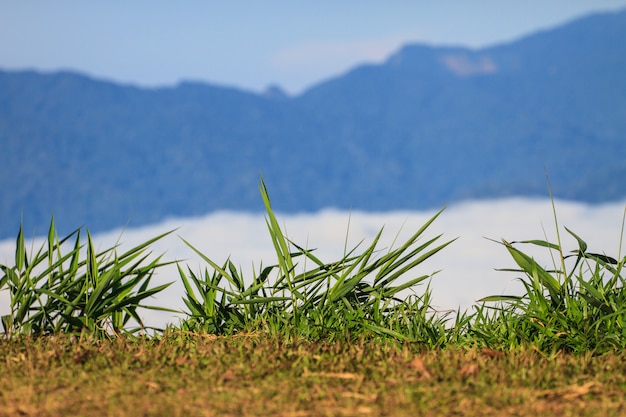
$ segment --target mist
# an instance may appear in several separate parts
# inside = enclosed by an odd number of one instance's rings
[[[439,244],[456,239],[452,244],[413,270],[406,278],[435,273],[430,280],[433,307],[440,311],[467,310],[482,297],[499,294],[521,294],[520,273],[495,271],[499,268],[515,268],[514,262],[500,241],[518,241],[532,239],[545,239],[556,243],[556,231],[551,202],[546,199],[511,198],[507,199],[472,201],[453,205],[447,208],[426,231],[419,241],[423,242],[440,234]],[[208,257],[220,265],[229,257],[249,280],[253,269],[258,271],[260,266],[274,264],[276,259],[263,214],[231,212],[217,212],[196,218],[174,218],[146,227],[114,230],[92,236],[95,246],[102,251],[119,242],[119,253],[167,231],[174,230],[171,234],[150,246],[153,256],[163,255],[163,260],[179,260],[184,269],[190,268],[195,272],[203,271],[206,265],[180,238],[185,239]],[[375,213],[341,211],[328,209],[314,214],[282,214],[277,210],[277,216],[286,235],[299,245],[316,250],[316,254],[324,263],[339,260],[345,252],[362,242],[360,248],[365,249],[383,226],[384,230],[378,249],[383,250],[398,246],[434,215],[436,211],[402,211]],[[566,252],[577,249],[577,241],[565,231],[564,225],[586,241],[590,252],[601,253],[617,258],[625,255],[619,252],[625,203],[590,205],[559,200],[555,202],[563,247]],[[183,289],[176,267],[172,265],[157,270],[153,285],[174,281],[163,293],[151,298],[149,304],[183,310]],[[143,310],[141,314],[147,325],[161,327],[168,323],[178,324],[180,318],[176,314]],[[0,241],[0,265],[14,266],[15,239]],[[547,250],[520,244],[520,249],[535,257],[540,265],[552,269],[553,262]],[[9,313],[8,293],[0,292],[0,315]],[[44,239],[26,237],[27,247],[35,251],[43,245]],[[416,286],[415,292],[422,295],[427,284]]]

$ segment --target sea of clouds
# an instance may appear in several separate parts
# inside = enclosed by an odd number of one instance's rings
[[[472,201],[449,206],[426,231],[421,241],[443,234],[440,243],[457,238],[453,243],[415,269],[409,277],[439,272],[432,277],[433,306],[440,310],[469,310],[476,300],[488,295],[521,293],[520,274],[494,270],[498,268],[514,268],[515,264],[505,248],[492,240],[518,241],[532,239],[546,239],[557,242],[551,201],[542,199],[513,198],[509,199]],[[120,242],[119,253],[167,231],[176,229],[174,233],[151,245],[153,255],[164,254],[163,260],[181,260],[184,270],[188,267],[197,273],[207,265],[182,242],[181,237],[188,241],[208,257],[219,264],[229,258],[242,269],[244,276],[251,276],[252,267],[275,264],[276,258],[263,215],[233,212],[216,212],[202,217],[170,219],[155,225],[96,234],[93,238],[95,245],[102,250]],[[385,230],[378,248],[387,250],[393,245],[397,246],[421,227],[436,211],[399,211],[375,213],[326,210],[313,214],[277,215],[286,235],[299,245],[316,249],[317,256],[325,262],[340,260],[347,245],[349,250],[362,241],[361,248],[365,249],[383,226]],[[616,257],[625,255],[619,252],[625,203],[590,205],[556,200],[556,207],[563,245],[567,251],[577,249],[577,243],[562,227],[567,227],[588,242],[589,251]],[[177,309],[185,307],[182,301],[183,290],[176,267],[172,265],[158,271],[153,284],[175,281],[173,285],[151,300],[151,304]],[[148,325],[162,326],[166,323],[176,323],[180,320],[175,314],[145,310],[142,315]],[[15,239],[0,241],[0,265],[13,266],[15,251]],[[520,249],[534,256],[540,264],[550,268],[553,264],[549,252],[545,249],[521,245]],[[9,312],[9,295],[3,290],[0,294],[0,315]],[[42,238],[27,239],[27,245],[37,250],[44,243]],[[424,284],[417,287],[418,295],[426,288]]]

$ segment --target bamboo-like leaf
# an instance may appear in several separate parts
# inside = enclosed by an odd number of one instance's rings
[[[616,265],[618,264],[618,261],[614,258],[606,255],[593,253],[585,253],[585,257],[605,264]]]
[[[89,315],[97,312],[102,304],[106,304],[106,299],[103,298],[104,293],[110,290],[110,283],[115,279],[119,279],[119,271],[115,270],[109,270],[97,276],[96,275],[93,289],[85,306],[85,313]],[[115,295],[110,295],[109,298],[116,298]]]
[[[44,294],[50,297],[58,300],[69,306],[74,307],[76,306],[76,304],[69,300],[68,300],[61,295],[47,289],[41,288],[36,291]]]
[[[271,303],[277,301],[291,301],[292,299],[291,297],[287,297],[281,296],[283,297],[261,297],[249,299],[241,299],[231,300],[231,304],[266,304]]]
[[[351,278],[341,282],[338,282],[332,289],[330,293],[329,301],[332,303],[339,299],[344,297],[355,288],[358,283],[365,277],[361,275],[356,275]]]
[[[237,287],[238,285],[236,281],[231,277],[229,273],[225,271],[225,269],[221,267],[207,257],[201,252],[184,239],[182,237],[181,239],[184,243],[195,252],[206,262],[214,269],[220,274],[228,280],[233,286]]]
[[[6,285],[11,281],[10,276],[11,278],[11,274],[15,274],[13,270],[3,265],[0,265],[0,269],[3,273],[4,274],[0,279],[0,291],[4,290]]]
[[[144,250],[155,242],[173,233],[176,229],[168,231],[146,241],[130,249],[119,256],[120,259],[124,259],[138,252],[143,252]]]
[[[394,273],[387,277],[379,283],[382,286],[386,286],[397,279],[410,270],[414,268],[422,263],[427,259],[439,252],[444,248],[451,244],[455,240],[452,240],[441,245],[431,250],[407,264]],[[404,260],[405,262],[411,259],[413,256]]]
[[[25,266],[26,262],[26,256],[24,239],[23,232],[23,228],[21,224],[20,226],[16,243],[16,268],[19,270],[23,270]]]
[[[343,297],[354,289],[355,287],[367,274],[361,271],[353,276],[352,278],[348,278],[349,276],[354,270],[360,264],[365,260],[370,258],[371,254],[375,249],[375,242],[367,248],[364,253],[357,257],[352,264],[344,265],[341,271],[341,275],[331,289],[329,296],[329,301],[332,303]]]
[[[76,238],[74,246],[74,250],[70,253],[72,253],[72,258],[70,262],[70,271],[75,272],[78,268],[80,251],[81,247],[80,232],[78,232]]]
[[[364,327],[374,332],[379,334],[383,334],[391,336],[399,340],[408,340],[408,338],[404,335],[393,330],[380,326],[374,325],[367,323],[363,323],[363,327]]]
[[[160,292],[170,286],[173,283],[166,283],[137,294],[131,297],[128,297],[114,304],[107,307],[103,312],[104,315],[110,314],[112,312],[118,310],[122,307],[125,307],[129,305],[135,305],[140,306],[139,304],[142,300]],[[142,304],[141,307],[146,308]]]
[[[508,295],[496,295],[492,296],[489,296],[481,298],[476,301],[481,302],[515,302],[520,301],[524,298],[520,296]]]
[[[188,279],[185,273],[182,269],[178,263],[177,265],[177,269],[178,271],[184,286],[186,295],[189,299],[196,303],[199,303],[197,299]]]
[[[376,252],[375,249],[382,235],[384,228],[381,228],[374,238],[372,242],[368,248],[364,252],[365,256],[361,257],[351,258],[354,259],[360,259],[360,262],[364,265],[368,264],[371,257]],[[346,262],[348,261],[348,255],[350,255],[355,251],[358,246],[358,244],[349,254],[343,257]],[[360,245],[361,241],[359,244]]]
[[[422,275],[422,276],[414,278],[398,286],[388,288],[384,291],[384,295],[388,297],[392,297],[401,291],[405,289],[410,288],[427,279],[431,277],[432,275]],[[434,271],[433,275],[439,272],[440,271]]]
[[[189,312],[185,313],[189,316],[196,317],[202,317],[202,318],[206,317],[208,312],[206,312],[202,305],[196,301],[190,298],[186,298],[182,300],[189,310]]]
[[[48,254],[48,263],[49,267],[52,264],[53,260],[53,256],[55,252],[55,239],[56,231],[55,227],[54,216],[52,216],[51,222],[49,228],[47,240],[48,248],[47,256]]]
[[[257,293],[264,285],[265,284],[261,282],[251,286],[246,290],[243,290],[239,295],[239,297],[244,298],[248,297]]]
[[[89,285],[95,287],[97,281],[98,271],[98,263],[92,239],[88,230],[87,232],[87,277],[87,281]]]
[[[419,253],[429,246],[434,242],[439,239],[443,235],[438,235],[413,250],[404,256],[400,258],[400,255],[406,251],[414,241],[407,241],[402,247],[388,255],[392,257],[392,262],[387,262],[387,264],[383,267],[378,275],[383,276],[390,274],[394,270],[399,267],[405,264],[409,260],[415,257]],[[380,279],[379,277],[376,278]]]
[[[590,305],[602,311],[605,315],[609,315],[615,313],[615,310],[608,304],[602,300],[591,296],[587,294],[581,294],[581,297]]]
[[[229,271],[230,271],[230,275],[233,279],[236,284],[236,287],[239,292],[244,291],[245,284],[244,282],[232,261],[228,260],[227,262]]]
[[[292,274],[294,270],[294,266],[292,256],[290,251],[288,241],[283,234],[278,222],[272,209],[268,191],[262,178],[261,178],[259,187],[266,210],[266,222],[270,235],[278,260],[279,267],[281,270],[281,279],[286,279],[288,288],[292,290]]]
[[[544,240],[524,240],[520,241],[515,241],[509,242],[511,245],[519,243],[526,244],[531,244],[542,247],[545,247],[550,249],[559,250],[559,245],[548,242]]]
[[[418,229],[400,248],[389,254],[389,258],[385,259],[386,265],[382,266],[381,269],[374,282],[376,284],[381,280],[392,270],[406,262],[406,260],[418,253],[441,236],[438,236],[416,249],[409,255],[399,262],[394,264],[395,261],[404,253],[445,210],[445,208],[440,210]]]
[[[576,234],[572,231],[566,227],[565,226],[565,230],[570,234],[577,240],[579,247],[579,249],[582,254],[586,253],[587,249],[587,243],[584,241]]]
[[[510,243],[503,241],[504,244],[515,261],[529,276],[537,278],[540,284],[547,288],[553,300],[559,300],[560,296],[561,286],[558,281],[536,263],[536,261],[527,255],[513,247]]]

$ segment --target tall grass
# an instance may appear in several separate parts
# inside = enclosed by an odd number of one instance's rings
[[[498,295],[483,297],[469,312],[437,313],[431,306],[430,279],[438,272],[425,269],[424,263],[454,241],[439,242],[441,235],[425,237],[427,231],[444,210],[437,212],[405,241],[386,249],[379,247],[383,228],[367,246],[362,242],[331,262],[320,259],[313,250],[294,242],[285,235],[273,210],[265,183],[261,180],[259,189],[265,206],[268,237],[273,245],[277,261],[267,266],[261,266],[247,278],[232,260],[217,263],[181,237],[182,241],[206,262],[204,271],[195,272],[177,261],[178,275],[183,285],[184,319],[170,329],[221,335],[255,332],[314,340],[348,340],[378,338],[420,343],[428,347],[461,346],[481,346],[496,349],[533,348],[543,352],[565,351],[578,353],[617,350],[626,348],[626,296],[622,239],[616,256],[590,250],[584,239],[568,228],[563,228],[575,247],[566,253],[553,198],[552,203],[557,241],[547,239],[497,242],[509,253],[516,267],[505,271],[521,274],[522,295]],[[172,232],[160,235],[119,255],[114,247],[97,253],[89,231],[84,244],[80,229],[59,240],[52,218],[46,243],[33,255],[27,255],[22,228],[18,232],[14,266],[1,265],[0,290],[9,291],[10,313],[1,317],[5,336],[24,334],[39,335],[66,333],[84,333],[96,338],[135,334],[147,330],[139,314],[141,308],[166,309],[145,304],[148,298],[166,289],[170,284],[150,286],[154,272],[171,262],[149,261],[148,246]],[[542,265],[524,251],[525,246],[549,251],[552,267]],[[626,220],[626,208],[622,222],[622,238]]]
[[[80,228],[63,238],[59,239],[53,218],[50,224],[47,241],[34,255],[28,256],[26,249],[22,227],[20,227],[16,243],[15,266],[0,265],[0,269],[4,274],[0,280],[0,289],[8,289],[10,300],[10,313],[1,317],[4,331],[7,335],[28,334],[85,333],[97,338],[113,334],[132,333],[146,329],[137,311],[141,308],[164,309],[160,307],[144,305],[143,300],[167,288],[170,283],[151,288],[150,284],[154,271],[166,263],[160,263],[160,257],[150,262],[145,263],[149,255],[144,253],[147,247],[169,233],[162,234],[118,255],[114,247],[99,252],[95,250],[91,236],[87,230],[86,248],[82,243]],[[69,251],[64,251],[66,244],[70,244],[73,237],[74,241]],[[134,328],[127,327],[134,322]]]
[[[220,266],[186,241],[187,245],[206,261],[209,267],[201,274],[178,267],[186,292],[184,300],[190,318],[181,324],[185,329],[222,334],[256,330],[283,333],[318,339],[354,338],[369,334],[385,335],[404,340],[418,340],[433,345],[441,345],[445,340],[444,320],[430,311],[430,292],[428,286],[422,294],[415,293],[405,298],[400,298],[400,292],[415,290],[416,286],[429,278],[431,274],[418,274],[399,284],[399,280],[452,242],[436,244],[441,235],[419,243],[425,231],[442,212],[437,213],[399,247],[385,251],[377,248],[383,229],[378,233],[371,244],[359,252],[359,245],[334,262],[325,262],[318,258],[313,251],[295,243],[285,236],[273,211],[265,184],[261,180],[260,191],[266,210],[266,224],[276,255],[276,263],[259,269],[248,285],[230,259]]]
[[[542,351],[556,351],[561,350],[574,352],[601,351],[626,348],[626,290],[623,272],[626,257],[621,258],[622,248],[622,237],[619,245],[617,257],[589,251],[587,243],[568,227],[563,228],[578,246],[567,254],[563,248],[554,199],[552,203],[557,243],[546,240],[528,240],[516,242],[501,242],[516,264],[518,268],[506,270],[524,274],[521,279],[525,292],[523,296],[501,295],[485,297],[478,301],[485,303],[500,303],[494,307],[484,304],[477,308],[470,332],[472,336],[488,346],[511,348],[530,345]],[[547,249],[552,260],[552,269],[546,269],[517,247],[527,245]],[[626,213],[625,208],[621,231],[623,236]]]

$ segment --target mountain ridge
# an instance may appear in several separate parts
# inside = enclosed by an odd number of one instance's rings
[[[547,168],[556,196],[590,203],[625,198],[626,148],[626,79],[618,68],[626,68],[626,51],[614,43],[615,36],[626,39],[626,11],[591,16],[505,44],[476,50],[460,47],[435,47],[417,44],[405,45],[381,64],[362,65],[314,86],[295,96],[286,96],[277,88],[266,94],[189,81],[165,88],[145,88],[112,83],[69,72],[43,74],[32,71],[0,71],[0,143],[9,157],[0,166],[1,212],[0,237],[13,236],[22,218],[27,230],[44,230],[53,213],[63,231],[85,223],[94,231],[122,226],[131,218],[131,227],[146,224],[171,216],[193,216],[220,209],[262,211],[257,186],[260,173],[265,177],[277,211],[314,211],[327,207],[375,210],[437,208],[463,199],[547,195],[544,172]]]

